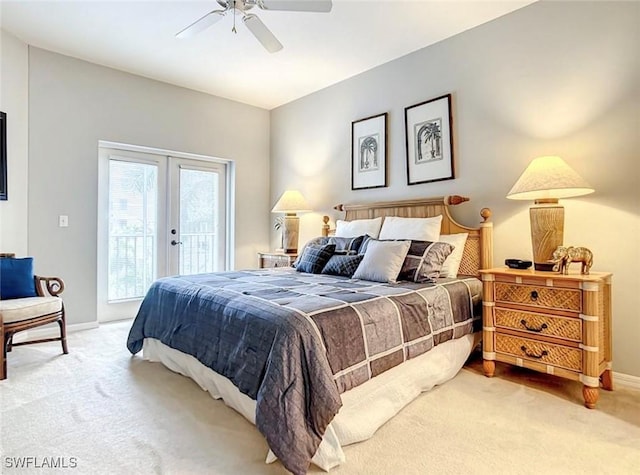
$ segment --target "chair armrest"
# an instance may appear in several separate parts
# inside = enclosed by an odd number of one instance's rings
[[[45,296],[44,289],[46,288],[47,292],[52,296],[56,297],[63,292],[65,287],[62,279],[57,277],[45,277],[36,275],[35,278],[36,289],[39,296]]]

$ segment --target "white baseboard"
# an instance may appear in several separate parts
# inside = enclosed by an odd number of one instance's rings
[[[56,324],[50,324],[52,325],[37,329],[25,331],[20,333],[15,336],[15,341],[18,342],[33,339],[51,338],[59,336],[59,326]],[[618,386],[630,389],[640,390],[640,377],[617,372],[613,372],[614,387]],[[67,333],[69,333],[98,328],[100,324],[96,322],[83,323],[67,325]],[[133,320],[129,316],[122,318],[109,318],[100,322],[106,324],[117,321],[128,320]]]
[[[613,378],[614,386],[620,386],[631,389],[640,390],[640,377],[631,375],[628,375],[623,373],[613,372]]]
[[[127,315],[108,315],[104,316],[99,317],[99,324],[106,323],[110,323],[120,321],[129,320],[133,321],[133,320],[135,316]]]
[[[54,338],[60,336],[59,325],[56,323],[31,330],[29,330],[16,334],[14,338],[16,342],[48,338]],[[99,324],[96,322],[89,322],[85,323],[81,323],[68,325],[66,327],[67,333],[71,333],[91,329],[98,328]]]

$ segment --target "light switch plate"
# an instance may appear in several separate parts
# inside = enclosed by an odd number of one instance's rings
[[[59,218],[59,227],[68,227],[68,216],[66,215],[60,215]]]

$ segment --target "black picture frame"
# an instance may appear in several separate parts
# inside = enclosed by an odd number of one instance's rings
[[[455,179],[453,136],[453,124],[451,110],[451,94],[446,94],[405,108],[405,128],[406,150],[407,180],[408,185],[413,185]]]
[[[0,111],[0,200],[8,200],[7,185],[7,127],[7,118],[6,113]]]
[[[351,178],[352,190],[379,188],[387,186],[387,112],[357,120],[352,122],[352,135]]]

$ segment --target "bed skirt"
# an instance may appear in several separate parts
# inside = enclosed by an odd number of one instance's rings
[[[368,381],[363,384],[341,394],[343,405],[339,412],[328,427],[312,462],[326,472],[346,461],[342,447],[368,439],[386,422],[394,416],[406,405],[422,393],[453,378],[462,367],[480,338],[481,331],[440,344],[428,352],[391,369]],[[256,402],[238,390],[229,379],[205,366],[192,356],[171,348],[153,338],[145,338],[143,346],[143,357],[147,360],[161,363],[169,369],[192,379],[215,399],[222,398],[226,405],[234,409],[255,425]],[[270,450],[265,462],[270,463],[277,459]]]

